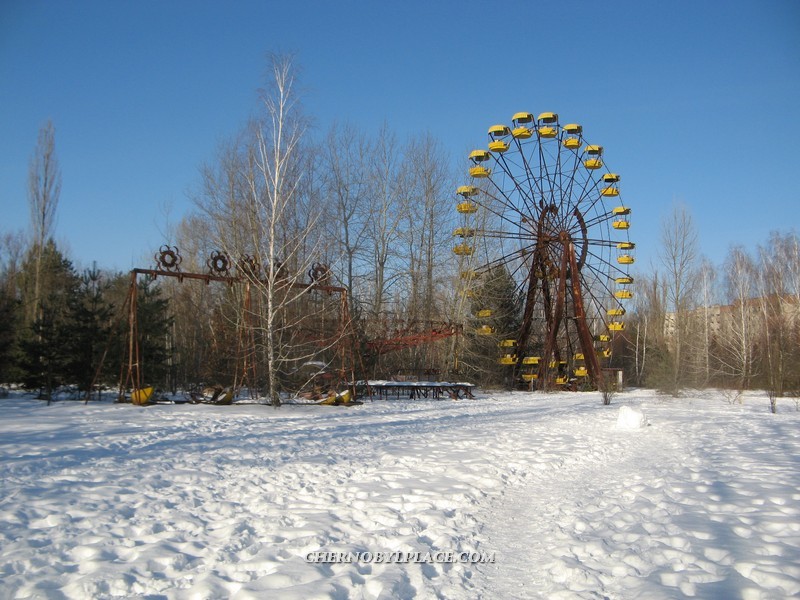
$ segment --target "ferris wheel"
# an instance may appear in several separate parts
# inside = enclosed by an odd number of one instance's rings
[[[606,169],[603,147],[585,142],[581,124],[560,124],[558,113],[514,113],[510,125],[494,125],[488,129],[488,148],[474,150],[469,154],[471,182],[457,188],[460,226],[453,231],[457,241],[452,250],[459,258],[460,299],[474,320],[473,335],[497,340],[499,364],[508,369],[514,379],[542,388],[583,384],[599,387],[603,381],[603,366],[610,360],[614,337],[624,330],[625,301],[631,299],[633,278],[627,270],[634,260],[629,233],[631,209],[621,201],[620,175]],[[513,289],[514,310],[500,308],[487,291],[490,280],[500,274]]]

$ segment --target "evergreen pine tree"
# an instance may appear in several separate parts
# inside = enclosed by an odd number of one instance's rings
[[[16,364],[16,359],[18,355],[17,338],[21,313],[21,306],[7,286],[0,286],[0,384],[19,381],[20,374]]]
[[[42,251],[38,286],[40,309],[36,311],[39,315],[21,335],[19,365],[21,369],[23,382],[26,387],[40,390],[40,397],[50,400],[54,389],[65,383],[70,383],[68,374],[69,304],[77,289],[78,278],[71,263],[57,248],[53,241],[49,240]],[[32,249],[23,266],[21,275],[23,299],[32,292],[32,277],[34,273],[35,255]]]
[[[154,283],[153,279],[146,277],[138,282],[137,317],[142,370],[146,383],[160,387],[167,387],[170,382],[172,345],[170,337],[173,319],[170,313],[170,304],[168,299],[163,296],[162,288]]]
[[[74,295],[69,300],[69,318],[65,326],[68,335],[65,345],[67,349],[66,375],[71,383],[75,383],[81,392],[89,391],[107,343],[112,323],[113,307],[106,298],[107,285],[96,265],[91,269],[87,269],[81,277]]]
[[[478,315],[480,311],[492,311],[489,317],[475,318],[473,324],[475,330],[483,326],[489,326],[493,333],[489,335],[471,335],[469,353],[462,362],[469,365],[472,377],[484,384],[509,383],[506,378],[511,372],[511,367],[498,364],[498,358],[504,353],[516,353],[514,348],[507,350],[497,347],[502,339],[515,339],[520,326],[521,314],[521,300],[514,280],[504,265],[492,269],[484,275],[480,283],[475,289],[471,304],[473,315]]]

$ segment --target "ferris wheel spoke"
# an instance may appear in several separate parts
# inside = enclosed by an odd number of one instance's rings
[[[571,170],[567,179],[567,186],[565,193],[569,199],[573,199],[573,191],[575,187],[576,177],[579,173],[579,168],[582,166],[579,155],[577,152],[571,150],[567,150],[571,156],[572,162]],[[578,200],[572,203],[573,204],[567,208],[577,209],[580,203],[579,201],[581,195],[578,195]],[[563,146],[563,139],[562,144]]]
[[[537,144],[538,150],[539,170],[541,181],[542,196],[545,204],[553,204],[553,190],[552,181],[550,177],[550,172],[545,155],[543,144],[542,145],[541,139],[538,145]],[[543,185],[547,182],[547,186]]]
[[[482,191],[483,194],[496,203],[501,205],[506,208],[508,212],[513,213],[521,217],[524,215],[513,202],[511,199],[504,195],[498,186],[498,191],[500,191],[501,196],[496,196],[485,190]],[[489,203],[477,201],[482,206],[489,212],[502,220],[515,227],[521,224],[506,215],[505,211],[498,211]]]
[[[610,248],[615,247],[619,242],[613,240],[597,238],[586,238],[585,241],[591,246],[595,246],[606,247]]]
[[[604,297],[606,296],[610,298],[614,295],[610,284],[605,281],[601,281],[601,277],[599,276],[605,273],[593,265],[586,265],[584,269],[592,272],[596,279],[597,280],[592,287],[601,291]]]
[[[507,266],[515,260],[519,259],[518,253],[516,250],[515,252],[504,254],[498,257],[488,261],[479,268],[479,271],[483,273],[489,273],[494,269],[501,266]]]
[[[595,258],[597,263],[602,264],[602,269],[593,263],[587,263],[589,269],[595,273],[599,285],[612,296],[613,294],[610,282],[617,276],[624,276],[628,274],[617,265],[610,261],[598,256],[589,251],[589,255]]]
[[[533,192],[531,200],[534,210],[536,210],[536,196],[535,192],[538,192],[540,198],[544,195],[544,193],[541,187],[541,182],[533,173],[528,159],[522,147],[521,139],[515,138],[516,145],[519,150],[523,171],[525,175],[525,180],[528,184],[529,189]]]
[[[596,195],[594,194],[595,190],[600,184],[602,180],[597,180],[592,190],[590,190],[591,196],[591,203],[587,207],[587,212],[594,210],[596,206],[600,203],[600,206],[603,206],[602,202],[603,200],[603,195],[598,191]],[[598,214],[604,214],[606,211],[601,212],[597,210]]]
[[[588,227],[594,227],[594,226],[609,222],[613,222],[616,216],[612,211],[605,213],[596,215],[586,222]]]
[[[495,159],[497,164],[501,167],[509,179],[513,182],[514,188],[522,200],[527,214],[535,214],[535,201],[533,195],[531,194],[532,188],[529,186],[527,190],[513,175],[505,153]],[[526,177],[525,181],[529,182],[531,177]],[[523,167],[527,170],[527,167]]]
[[[522,240],[535,242],[535,236],[532,234],[518,233],[499,230],[480,230],[481,235],[488,238],[517,240],[522,241]]]
[[[563,146],[563,142],[560,139],[559,148],[559,184],[561,192],[561,213],[567,217],[575,213],[578,209],[580,205],[579,199],[573,200],[573,190],[579,162],[577,154],[570,151]],[[568,222],[565,221],[565,228]],[[563,155],[566,159],[562,160]]]

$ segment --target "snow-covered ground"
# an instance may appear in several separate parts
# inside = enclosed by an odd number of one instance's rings
[[[18,395],[0,401],[0,591],[1,598],[505,598],[782,598],[800,595],[800,415],[791,399],[779,401],[779,414],[769,414],[766,396],[747,394],[743,405],[726,403],[722,395],[704,392],[676,399],[633,391],[616,396],[611,406],[602,406],[597,394],[482,393],[477,400],[388,400],[349,407],[161,405],[144,408],[106,403],[59,402],[50,406]],[[621,406],[643,411],[649,424],[640,428],[636,411],[620,416]]]

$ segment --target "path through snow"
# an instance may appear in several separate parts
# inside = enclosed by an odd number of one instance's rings
[[[619,432],[609,419],[585,414],[575,415],[568,421],[534,423],[531,436],[543,449],[531,462],[545,466],[537,476],[513,490],[487,516],[486,543],[504,557],[484,569],[483,595],[488,598],[675,598],[692,597],[730,599],[786,598],[800,596],[800,432],[795,418],[788,422],[765,412],[763,403],[760,412],[703,401],[650,399],[645,409],[652,426]],[[574,449],[572,457],[563,455],[566,448]]]

